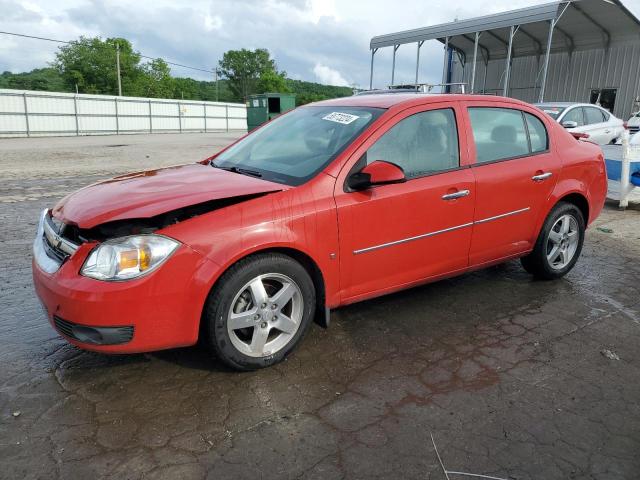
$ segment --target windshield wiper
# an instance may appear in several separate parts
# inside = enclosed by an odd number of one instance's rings
[[[235,166],[229,167],[218,166],[213,162],[211,162],[211,165],[216,168],[235,173],[242,174],[255,177],[260,178],[264,175],[258,171]]]

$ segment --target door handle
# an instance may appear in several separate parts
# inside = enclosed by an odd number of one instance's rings
[[[553,175],[552,171],[540,174],[532,176],[532,180],[536,182],[540,182],[545,180]]]
[[[442,198],[444,200],[452,200],[468,196],[470,194],[470,190],[461,190],[456,192],[448,194],[443,195]]]
[[[611,132],[608,128],[607,131],[606,129],[604,133],[609,134]]]

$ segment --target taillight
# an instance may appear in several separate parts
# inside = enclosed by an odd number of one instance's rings
[[[626,122],[623,122],[623,127],[625,130],[629,130],[628,122],[624,121]]]

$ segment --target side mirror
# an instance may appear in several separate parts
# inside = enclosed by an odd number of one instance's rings
[[[562,124],[563,127],[568,129],[572,128],[576,128],[578,127],[578,123],[574,121],[563,121]]]
[[[406,177],[402,168],[394,163],[378,160],[366,166],[360,171],[351,175],[348,180],[348,185],[351,190],[363,190],[372,186],[396,183],[401,183],[406,181]]]

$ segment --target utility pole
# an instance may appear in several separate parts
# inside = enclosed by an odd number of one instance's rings
[[[220,101],[219,100],[219,96],[218,77],[219,73],[217,67],[214,67],[215,88],[216,94],[216,102]]]
[[[116,42],[116,62],[117,70],[118,92],[118,96],[122,96],[121,78],[120,65],[120,56],[119,43]]]

